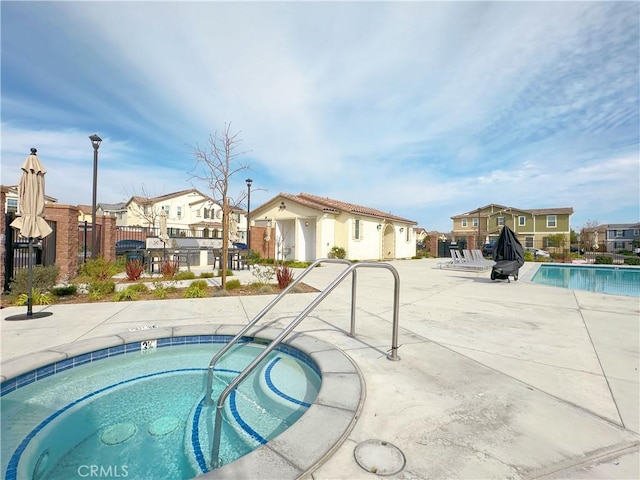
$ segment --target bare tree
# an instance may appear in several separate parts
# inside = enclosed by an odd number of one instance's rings
[[[240,161],[240,157],[249,151],[239,151],[242,141],[239,137],[240,132],[232,132],[230,122],[225,125],[223,132],[216,132],[210,136],[205,147],[201,148],[197,144],[192,150],[196,160],[196,164],[190,173],[191,179],[203,182],[209,190],[213,199],[222,206],[223,217],[222,248],[222,289],[226,288],[226,276],[228,265],[228,253],[230,216],[234,209],[240,208],[240,204],[245,200],[247,193],[244,189],[235,197],[230,196],[229,187],[230,179],[238,173],[249,169],[249,166]]]
[[[159,218],[160,210],[154,207],[153,200],[159,195],[151,195],[144,184],[141,184],[141,194],[136,194],[135,189],[131,196],[134,200],[130,205],[130,209],[133,214],[143,219],[147,223],[147,227],[151,228],[155,227],[156,222]]]

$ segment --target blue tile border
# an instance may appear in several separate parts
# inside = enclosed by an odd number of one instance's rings
[[[110,347],[79,355],[47,365],[40,367],[35,370],[20,375],[1,383],[0,397],[22,387],[60,372],[79,366],[123,354],[141,351],[141,342],[137,341],[121,345]],[[162,338],[157,339],[157,348],[173,346],[179,346],[203,344],[218,344],[227,343],[233,339],[233,335],[213,335],[192,335]],[[282,343],[274,350],[288,354],[303,362],[322,378],[320,370],[310,356],[298,349]],[[240,339],[239,343],[250,343],[256,340],[258,344],[269,343],[270,340],[259,337],[245,336]]]

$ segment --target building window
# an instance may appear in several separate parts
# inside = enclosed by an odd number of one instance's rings
[[[461,220],[461,227],[466,228],[467,226],[467,219],[465,218]]]
[[[546,220],[547,218],[547,228],[556,228],[557,226],[557,216],[555,215],[547,215]]]
[[[410,242],[411,238],[411,232],[414,230],[411,228],[407,227],[406,230],[406,235],[405,240],[407,243]]]
[[[549,244],[549,242],[548,237],[543,237],[542,248],[544,249],[548,248]]]
[[[205,208],[203,210],[203,218],[205,218],[205,219],[209,218],[209,209]]]
[[[533,248],[534,246],[534,237],[528,236],[529,237],[525,237],[525,247],[528,248]]]
[[[144,215],[148,215],[149,212],[148,205],[144,205],[143,208],[143,213]]]
[[[354,219],[354,239],[359,240],[361,239],[361,224],[359,219]]]
[[[6,201],[6,212],[9,213],[11,212],[16,213],[18,208],[18,199],[16,198],[7,198]]]
[[[624,236],[624,230],[615,230],[615,237],[620,238]]]
[[[526,224],[526,217],[524,216],[519,216],[518,219],[518,225],[521,226],[525,226]]]
[[[209,238],[209,230],[208,228],[204,228],[202,234],[203,232],[203,238]]]
[[[472,219],[472,226],[477,228],[479,225],[479,219],[477,217]]]
[[[177,208],[177,218],[180,219],[182,215],[182,208],[183,207],[179,206]]]
[[[199,218],[202,216],[201,209],[197,209],[196,213],[196,217]]]
[[[214,229],[213,232],[213,238],[221,238],[220,231],[218,229]]]
[[[504,217],[500,216],[501,217],[497,217],[496,222],[497,226],[504,226],[505,222],[504,221]]]
[[[640,229],[634,229],[633,232],[633,236],[636,237],[640,236]]]

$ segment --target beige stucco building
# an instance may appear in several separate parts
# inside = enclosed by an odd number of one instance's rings
[[[414,230],[417,222],[371,208],[305,193],[295,194],[281,193],[250,212],[251,224],[264,229],[264,239],[274,243],[272,250],[278,260],[314,261],[319,258],[327,258],[334,246],[345,249],[347,260],[385,260],[401,258],[410,258],[416,254],[416,240]]]

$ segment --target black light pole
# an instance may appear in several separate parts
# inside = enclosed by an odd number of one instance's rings
[[[94,151],[93,180],[93,188],[92,211],[92,258],[96,258],[96,221],[97,199],[97,179],[98,157],[98,150],[102,140],[96,133],[88,137],[91,141]]]
[[[251,178],[247,178],[246,183],[248,188],[247,207],[247,246],[249,250],[251,249],[250,240],[250,199],[252,180]]]

